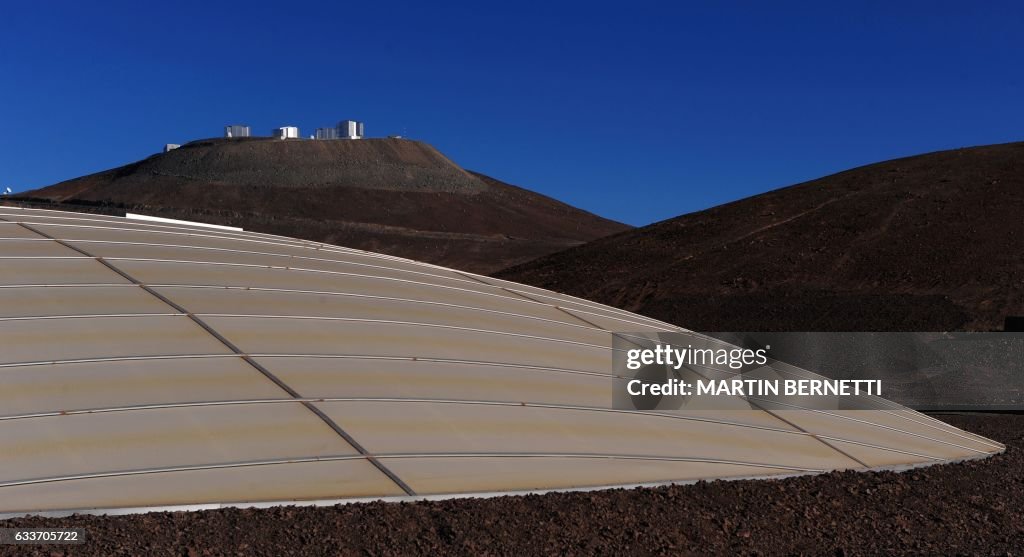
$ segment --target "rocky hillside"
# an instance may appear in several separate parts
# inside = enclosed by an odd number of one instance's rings
[[[630,228],[530,191],[463,169],[426,143],[400,139],[372,139],[353,141],[272,140],[255,138],[204,140],[124,166],[22,194],[22,198],[36,198],[70,205],[101,205],[153,215],[221,224],[381,252],[477,272],[490,272]]]
[[[704,331],[1001,330],[1006,315],[1024,315],[1024,142],[932,153],[865,166],[611,236],[505,270],[499,276],[611,304],[691,328]]]

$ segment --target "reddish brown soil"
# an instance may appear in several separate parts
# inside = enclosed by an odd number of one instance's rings
[[[1024,315],[1024,142],[934,153],[866,166],[611,236],[502,271],[495,276],[567,293],[645,314],[700,331],[889,331],[1000,330],[1007,315]]]
[[[985,460],[936,466],[899,473],[840,473],[775,480],[714,482],[683,486],[403,504],[371,503],[319,508],[285,507],[259,510],[228,509],[190,513],[159,513],[118,517],[23,518],[0,521],[0,527],[85,527],[91,540],[80,546],[0,546],[0,555],[528,555],[780,555],[981,554],[1016,555],[1024,545],[1024,415],[939,415],[949,423],[1006,443],[1006,453]]]
[[[549,198],[463,169],[427,144],[394,138],[351,141],[206,140],[190,143],[176,150],[115,169],[75,179],[21,195],[61,202],[101,202],[120,209],[160,216],[239,226],[248,229],[386,253],[477,272],[490,272],[630,228]]]

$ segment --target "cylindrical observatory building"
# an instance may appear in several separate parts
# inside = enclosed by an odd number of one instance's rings
[[[0,206],[0,514],[141,511],[155,509],[485,494],[800,474],[840,469],[892,468],[981,457],[1001,451],[1003,446],[891,403],[852,415],[841,411],[779,412],[743,405],[714,412],[649,412],[612,409],[612,331],[680,332],[684,329],[617,309],[536,288],[389,256],[264,234],[193,225]]]

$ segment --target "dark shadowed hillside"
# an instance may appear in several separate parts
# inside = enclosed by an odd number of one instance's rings
[[[866,166],[621,233],[505,270],[499,276],[603,302],[691,328],[704,331],[985,330],[1000,329],[1007,314],[1024,315],[1024,142],[933,153]]]
[[[492,271],[630,228],[546,197],[463,169],[426,143],[397,139],[371,139],[355,141],[277,141],[253,138],[249,139],[195,141],[176,150],[118,168],[74,179],[22,195],[62,202],[102,202],[125,209],[160,216],[222,224],[380,252],[478,272]]]

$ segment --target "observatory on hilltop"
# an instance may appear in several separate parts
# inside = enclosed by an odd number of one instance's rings
[[[349,139],[362,139],[364,136],[364,123],[352,120],[342,120],[334,128],[316,128],[315,139],[320,140]]]
[[[321,140],[356,139],[363,139],[365,135],[363,122],[352,120],[343,120],[333,127],[325,127],[317,128],[311,139]],[[224,126],[224,138],[245,138],[252,137],[251,128],[247,125],[232,124]],[[299,127],[294,126],[282,126],[272,130],[271,137],[278,139],[300,139]]]
[[[276,139],[299,139],[299,128],[294,126],[282,126],[284,127],[275,128],[272,132],[272,136]]]
[[[224,131],[224,137],[228,138],[251,137],[251,132],[249,125],[226,125]]]
[[[314,138],[317,140],[330,140],[339,139],[338,133],[338,129],[335,127],[331,127],[327,128],[318,128],[316,129]]]
[[[342,120],[338,125],[339,136],[342,138],[353,139],[359,139],[364,137],[364,124],[361,122],[350,120]]]

